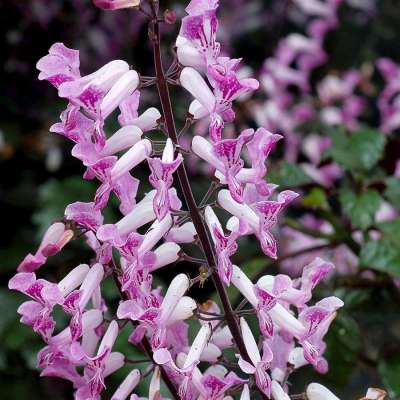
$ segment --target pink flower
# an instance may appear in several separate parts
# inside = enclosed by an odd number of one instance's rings
[[[244,343],[251,362],[245,361],[240,355],[238,363],[243,372],[255,375],[256,385],[266,396],[270,397],[271,391],[271,379],[267,371],[273,358],[273,354],[267,344],[264,341],[263,350],[263,355],[261,357],[257,344],[251,331],[247,323],[244,318],[240,318],[240,325]]]
[[[279,213],[292,201],[299,195],[289,190],[281,192],[278,196],[277,201],[265,200],[257,201],[250,206],[246,204],[240,204],[234,200],[228,190],[221,190],[218,195],[218,201],[221,206],[229,212],[247,224],[249,232],[254,233],[260,242],[263,252],[271,258],[277,258],[277,245],[275,240],[270,231],[272,227],[276,224]]]
[[[70,323],[71,333],[73,341],[75,341],[82,336],[83,329],[82,326],[82,318],[85,308],[95,291],[99,286],[104,276],[104,270],[101,264],[97,263],[91,267],[79,289],[71,292],[65,298],[62,304],[65,311],[72,316]]]
[[[155,264],[155,256],[152,250],[157,243],[168,231],[172,224],[172,219],[169,214],[161,221],[155,221],[145,236],[132,231],[125,234],[119,225],[104,225],[100,227],[97,233],[97,238],[104,242],[108,242],[118,249],[123,256],[126,263],[121,280],[123,290],[129,290],[131,286],[135,287],[140,283],[149,270]]]
[[[68,221],[73,221],[84,228],[92,230],[96,230],[103,222],[103,217],[100,212],[100,211],[95,209],[95,205],[93,202],[91,203],[76,202],[67,206],[65,210],[65,216]]]
[[[41,279],[37,280],[34,273],[27,273],[21,272],[14,276],[9,283],[9,289],[17,290],[34,299],[24,303],[19,307],[18,312],[22,317],[21,322],[32,327],[34,331],[39,333],[45,341],[49,340],[55,328],[55,322],[51,315],[53,308],[56,304],[62,304],[63,300],[62,294],[57,285]]]
[[[205,219],[212,238],[214,243],[218,261],[218,273],[222,281],[229,286],[232,274],[232,264],[230,257],[236,252],[238,247],[236,241],[236,240],[240,235],[240,230],[231,232],[230,234],[226,236],[219,221],[212,208],[209,205],[205,210]]]
[[[77,399],[82,400],[89,398],[92,399],[96,399],[105,387],[104,378],[112,372],[121,367],[124,362],[124,358],[121,353],[113,353],[111,352],[118,335],[118,325],[116,321],[111,321],[109,326],[103,337],[98,349],[96,357],[88,357],[80,345],[75,345],[72,351],[73,357],[85,363],[84,374],[85,384],[78,389],[75,395]]]
[[[343,306],[343,302],[336,297],[332,296],[317,302],[315,306],[305,308],[299,315],[299,320],[307,329],[307,333],[301,338],[301,343],[303,347],[304,355],[305,359],[313,365],[319,373],[326,373],[328,368],[326,360],[320,355],[325,351],[326,345],[323,338],[327,332],[330,325],[335,318],[337,309]]]
[[[80,78],[80,73],[79,68],[80,64],[79,55],[79,51],[77,50],[67,48],[63,43],[54,43],[49,50],[49,54],[40,59],[37,64],[37,67],[40,71],[39,80],[47,80],[57,88],[63,83],[70,81],[73,81]]]
[[[193,95],[195,99],[190,106],[189,111],[195,119],[199,119],[209,115],[215,120],[218,114],[224,121],[232,121],[235,115],[232,109],[232,102],[240,96],[258,88],[259,84],[255,79],[248,78],[240,79],[237,74],[239,66],[240,60],[231,60],[225,57],[220,57],[217,64],[209,65],[207,71],[207,75],[213,89],[213,93],[204,80],[198,72],[192,68],[188,67],[184,68],[181,73],[180,78],[181,85]],[[217,132],[221,132],[221,127],[218,127]]]
[[[140,0],[93,0],[94,5],[100,8],[107,10],[114,10],[118,9],[136,7],[140,5]]]
[[[150,183],[157,190],[153,200],[153,208],[158,220],[162,220],[170,210],[171,206],[169,191],[173,183],[173,173],[177,170],[183,159],[182,155],[179,153],[177,157],[174,160],[174,148],[171,139],[168,138],[163,152],[162,158],[149,158],[147,159],[151,172],[149,179]]]
[[[143,139],[136,143],[122,156],[118,159],[114,156],[106,157],[102,158],[94,164],[90,165],[90,171],[103,183],[98,189],[95,198],[96,208],[100,209],[105,207],[108,201],[110,193],[114,192],[121,201],[120,209],[123,214],[127,214],[133,207],[139,181],[130,175],[129,171],[145,160],[151,154],[151,144],[149,140]]]
[[[89,118],[79,111],[79,107],[72,104],[68,104],[67,108],[61,113],[60,118],[61,122],[55,123],[50,127],[50,131],[64,136],[72,141],[76,143],[83,143],[88,141],[91,136],[91,132],[94,128],[94,122]]]
[[[71,103],[78,107],[82,107],[89,116],[95,121],[92,128],[92,135],[97,149],[103,149],[105,142],[105,135],[103,130],[104,120],[124,99],[133,93],[138,86],[139,82],[139,77],[136,71],[130,70],[126,62],[119,60],[114,60],[92,74],[84,77],[62,83],[59,87],[59,96],[68,98]]]
[[[141,376],[140,372],[138,369],[134,369],[128,374],[124,380],[119,386],[118,388],[114,393],[111,398],[111,400],[123,400],[127,399],[137,385],[139,384]]]
[[[153,130],[157,125],[157,121],[161,118],[161,115],[157,109],[152,107],[148,109],[140,115],[138,113],[140,94],[139,90],[135,90],[132,94],[120,102],[119,107],[121,112],[118,118],[119,124],[123,127],[129,126],[130,127],[136,126],[143,131]]]
[[[285,275],[275,275],[277,276],[266,275],[260,278],[257,283],[258,287],[273,294],[274,296],[279,297],[280,301],[286,302],[300,308],[304,307],[306,303],[310,301],[312,297],[312,291],[322,279],[324,279],[334,268],[333,264],[325,261],[318,257],[303,268],[302,276],[294,282],[288,277]]]
[[[182,400],[190,400],[190,386],[193,376],[193,370],[199,362],[201,353],[202,353],[211,334],[211,328],[207,325],[203,325],[199,331],[191,346],[186,358],[186,359],[181,368],[176,365],[169,350],[165,348],[161,348],[155,351],[153,357],[155,362],[160,365],[164,365],[183,378],[179,388],[179,394]]]
[[[32,272],[21,272],[16,274],[9,282],[8,289],[17,290],[29,296],[32,300],[24,303],[19,307],[18,312],[22,317],[21,322],[32,327],[34,331],[39,333],[47,343],[49,341],[55,327],[55,322],[52,317],[53,308],[56,304],[63,305],[66,299],[83,280],[88,272],[88,265],[80,265],[70,272],[58,285],[47,281],[43,279],[36,279],[36,275]]]
[[[232,197],[239,203],[243,203],[243,192],[244,188],[242,183],[238,180],[238,176],[243,168],[244,162],[241,158],[241,152],[244,145],[252,139],[254,132],[252,129],[244,130],[237,139],[229,139],[219,140],[211,144],[200,136],[194,136],[192,143],[192,150],[200,157],[211,164],[221,175],[221,178],[217,175],[221,181],[223,181],[227,183]]]
[[[198,0],[193,0],[185,10],[189,15],[183,18],[179,35],[176,42],[178,58],[181,65],[205,69],[207,65],[215,63],[220,52],[220,44],[217,42],[216,37],[218,26],[218,21],[216,16],[216,12],[218,5],[218,1]]]
[[[233,266],[232,282],[235,286],[250,303],[256,311],[259,321],[261,331],[268,336],[272,336],[274,333],[274,325],[298,338],[303,336],[306,332],[306,327],[297,319],[280,303],[275,295],[254,285],[249,278],[245,275],[241,269],[236,266]]]
[[[226,391],[230,389],[233,386],[245,383],[247,380],[242,379],[237,376],[234,372],[230,372],[224,376],[219,376],[215,373],[211,372],[206,372],[202,378],[200,382],[203,387],[202,393],[206,395],[202,398],[209,400],[221,400],[224,398]]]
[[[385,86],[378,99],[378,106],[381,116],[381,128],[384,133],[388,134],[396,130],[400,127],[400,96],[399,98],[400,90],[400,66],[395,63],[391,60],[386,58],[382,58],[377,61],[377,66],[384,78],[385,82]]]
[[[138,321],[153,331],[151,342],[154,349],[166,346],[167,333],[167,329],[177,323],[191,317],[196,306],[195,302],[190,298],[184,296],[189,287],[189,280],[185,274],[178,274],[172,281],[161,304],[149,308],[141,307],[137,300],[128,300],[120,304],[117,313],[118,317],[124,319],[128,318],[134,321]]]
[[[336,396],[328,389],[322,385],[317,383],[312,383],[307,386],[306,392],[307,396],[310,400],[338,400],[340,399]]]
[[[41,376],[57,377],[70,380],[76,388],[84,384],[83,378],[78,374],[77,369],[78,364],[71,354],[71,346],[73,342],[70,326],[68,327],[55,336],[51,337],[48,346],[44,347],[38,354],[37,359],[38,367],[42,369]],[[103,320],[102,313],[98,310],[90,310],[85,312],[82,318],[83,339],[83,346],[87,347],[87,343],[88,333],[92,331],[100,325]]]
[[[29,253],[19,265],[17,270],[20,272],[33,272],[42,266],[46,261],[48,257],[56,254],[73,238],[74,234],[72,230],[66,228],[66,226],[61,222],[56,222],[48,228],[43,237],[40,245],[35,254]]]

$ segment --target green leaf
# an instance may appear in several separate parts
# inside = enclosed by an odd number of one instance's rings
[[[350,144],[351,148],[355,151],[357,159],[363,169],[368,170],[375,166],[380,159],[381,159],[386,142],[386,138],[381,132],[373,130],[365,130],[362,132],[353,134],[350,139]]]
[[[400,229],[400,218],[394,219],[396,220],[382,222],[377,224],[377,226],[381,231],[384,236],[395,245],[400,246],[400,234],[399,236]]]
[[[312,208],[327,209],[328,209],[328,203],[326,195],[323,189],[319,188],[316,187],[311,190],[308,195],[305,196],[302,201],[304,206]]]
[[[381,199],[378,193],[374,190],[368,190],[359,195],[358,195],[349,189],[343,189],[340,194],[340,200],[343,211],[349,218],[354,226],[358,227],[364,230],[371,226],[374,222],[375,213],[376,213],[380,205]]]
[[[338,314],[336,319],[329,330],[327,337],[327,350],[325,354],[329,364],[329,379],[333,379],[336,384],[344,385],[347,381],[356,364],[357,354],[361,349],[361,341],[359,328],[355,320],[349,316],[346,312],[342,310]]]
[[[389,274],[395,277],[400,277],[400,248],[386,238],[374,241],[369,241],[362,249],[360,255],[360,263],[361,267],[372,268]]]
[[[369,170],[373,168],[382,157],[386,141],[385,137],[381,132],[371,129],[364,129],[349,136],[338,130],[331,133],[332,143],[332,147],[327,150],[326,154],[343,167],[350,171],[355,170]]]
[[[39,227],[41,232],[40,237],[50,224],[50,223],[63,217],[65,208],[68,204],[77,201],[92,201],[95,191],[95,183],[84,181],[80,176],[72,176],[62,181],[59,181],[52,179],[44,183],[39,189],[39,209],[33,216],[33,220]]]
[[[0,320],[0,338],[9,330],[9,326],[14,323],[18,323],[18,315],[16,311],[24,297],[14,291],[10,291],[1,287],[0,292],[0,314],[2,317]]]
[[[269,181],[279,185],[285,188],[290,188],[308,184],[312,183],[312,179],[306,174],[303,171],[298,165],[292,164],[284,161],[278,167],[273,170],[269,171]]]
[[[384,383],[389,395],[394,398],[398,398],[400,395],[400,358],[396,357],[389,360],[385,360],[380,362],[378,366],[378,370],[383,382]]]
[[[345,304],[347,310],[358,308],[361,306],[371,298],[371,293],[369,289],[365,288],[360,289],[352,288],[340,287],[335,290],[333,294],[343,300]]]
[[[384,195],[393,205],[395,207],[399,210],[400,210],[400,179],[395,177],[391,177],[386,179],[386,189],[384,193]]]

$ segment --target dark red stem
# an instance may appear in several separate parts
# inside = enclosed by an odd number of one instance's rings
[[[211,271],[213,281],[220,298],[225,313],[226,321],[241,355],[246,361],[251,362],[244,344],[237,318],[234,313],[224,285],[221,281],[215,268],[216,262],[216,258],[213,246],[212,246],[202,217],[198,209],[189,181],[186,169],[184,163],[181,164],[177,171],[178,180],[184,196],[185,202],[189,211],[204,253],[209,271]],[[160,31],[159,22],[157,17],[158,13],[157,9],[158,5],[153,3],[154,16],[151,22],[151,34],[157,81],[157,85],[163,113],[165,123],[169,138],[173,141],[175,145],[179,146],[179,142],[174,120],[168,85],[162,64],[160,40]]]

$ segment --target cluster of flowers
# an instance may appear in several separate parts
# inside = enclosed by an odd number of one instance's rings
[[[324,44],[327,34],[339,26],[338,14],[340,7],[344,5],[345,0],[296,0],[290,10],[289,17],[302,27],[303,33],[292,33],[279,41],[274,56],[266,59],[259,75],[261,87],[265,95],[265,100],[252,102],[247,109],[258,124],[273,132],[281,132],[285,137],[285,159],[291,162],[303,161],[297,165],[315,182],[325,188],[331,188],[343,175],[342,167],[333,162],[327,163],[321,155],[331,146],[331,138],[314,133],[321,127],[339,126],[344,127],[350,132],[356,132],[361,126],[360,120],[366,107],[371,85],[369,81],[373,69],[365,65],[359,70],[353,69],[327,74],[315,82],[315,70],[327,63],[328,59]],[[384,90],[379,95],[377,104],[381,117],[381,130],[388,134],[400,128],[400,67],[389,59],[379,59],[375,65],[385,80]],[[295,259],[301,268],[312,260],[314,256],[327,256],[337,264],[338,270],[347,274],[357,271],[358,260],[355,254],[345,245],[340,245],[332,251],[321,250],[309,253]],[[284,253],[289,254],[328,243],[324,238],[314,238],[286,226],[281,232],[285,247]],[[303,226],[328,235],[334,230],[331,224],[310,214],[303,216],[301,222]],[[381,206],[375,217],[378,222],[391,220],[398,215],[393,207],[383,200]],[[296,276],[300,272],[293,270],[293,258],[280,263],[286,272],[290,270]],[[364,242],[355,232],[354,238],[359,244]],[[348,1],[348,6],[357,7],[357,3]],[[372,3],[364,11],[372,12]],[[244,107],[247,99],[243,99]]]
[[[345,0],[298,0],[294,2],[292,19],[303,27],[305,33],[292,33],[280,40],[273,57],[267,58],[260,73],[261,86],[266,96],[266,101],[255,105],[251,110],[257,122],[271,131],[283,132],[285,136],[286,158],[292,161],[297,161],[300,149],[310,162],[302,166],[307,173],[323,186],[331,186],[335,180],[342,175],[337,165],[327,165],[319,166],[321,152],[330,146],[329,140],[325,137],[310,135],[300,142],[302,128],[306,124],[318,121],[325,126],[343,126],[352,133],[360,128],[360,119],[368,101],[366,97],[369,93],[368,80],[371,73],[368,68],[352,69],[328,74],[315,84],[315,96],[310,86],[311,76],[315,69],[324,65],[328,60],[324,47],[325,38],[329,32],[337,28],[339,24],[338,12]],[[400,107],[398,99],[400,77],[399,73],[400,67],[390,59],[384,58],[377,61],[376,66],[384,79],[386,86],[379,96],[377,105],[381,116],[381,130],[389,134],[400,127]],[[359,3],[348,1],[349,5],[357,8]],[[364,11],[371,12],[373,8],[371,3]]]
[[[298,196],[290,190],[277,193],[277,186],[265,181],[267,156],[281,136],[273,134],[263,128],[245,130],[235,139],[223,138],[223,126],[236,118],[231,104],[237,97],[258,88],[256,79],[241,79],[238,75],[239,60],[221,56],[217,38],[217,0],[192,0],[187,8],[176,44],[180,64],[179,83],[195,98],[189,108],[190,118],[206,120],[209,126],[209,137],[194,136],[191,150],[210,165],[223,188],[217,194],[218,205],[231,216],[224,229],[211,205],[205,206],[202,215],[214,247],[218,276],[223,285],[236,287],[252,307],[261,333],[258,342],[239,309],[240,332],[247,354],[237,354],[236,372],[242,371],[245,379],[225,367],[223,350],[235,347],[235,338],[227,325],[220,323],[221,310],[212,300],[200,307],[187,293],[193,281],[186,274],[178,274],[163,295],[161,288],[152,287],[153,272],[181,259],[183,243],[196,243],[197,233],[192,222],[180,217],[186,213],[173,185],[175,171],[183,166],[183,157],[179,148],[168,137],[159,158],[147,134],[158,127],[162,117],[157,109],[151,108],[138,114],[141,77],[122,60],[114,60],[90,75],[81,76],[79,68],[79,52],[56,42],[38,63],[39,79],[48,80],[69,103],[59,122],[51,127],[51,131],[64,136],[74,143],[72,155],[81,161],[85,168],[84,178],[98,181],[99,185],[92,203],[77,202],[66,206],[64,220],[49,227],[36,253],[27,255],[9,283],[10,289],[17,290],[32,298],[17,309],[22,322],[41,335],[46,345],[38,354],[38,364],[43,376],[56,376],[72,382],[77,400],[98,399],[105,386],[104,379],[127,364],[124,355],[113,350],[120,328],[119,321],[130,321],[134,326],[128,343],[146,348],[155,367],[149,388],[148,399],[160,399],[160,375],[171,381],[181,399],[229,400],[231,391],[241,393],[241,400],[250,399],[250,390],[257,389],[265,396],[277,400],[289,400],[287,378],[292,371],[309,363],[320,373],[327,372],[324,337],[343,302],[332,296],[310,305],[313,289],[334,267],[318,257],[304,269],[301,278],[293,280],[287,275],[265,275],[254,284],[230,259],[238,249],[237,238],[246,235],[255,235],[264,253],[271,258],[277,258],[277,244],[271,232],[281,211]],[[36,277],[36,271],[78,235],[83,235],[95,254],[91,265],[82,264],[73,269],[57,284]],[[116,315],[110,318],[101,289],[103,282],[113,274],[122,296]],[[140,380],[139,370],[132,369],[113,396],[113,400],[140,399],[132,392]],[[141,200],[136,199],[140,181],[130,173],[145,161],[150,169],[149,183],[152,188]],[[103,212],[112,193],[119,199],[122,218],[113,224],[104,223]],[[312,384],[307,387],[308,400],[337,398],[322,385]],[[120,129],[108,138],[104,130],[105,120],[119,107]],[[61,307],[70,318],[69,325],[57,333],[53,312],[55,307]],[[97,1],[100,6],[111,8],[138,6],[137,0]],[[193,316],[199,317],[200,329],[190,346],[187,320]],[[199,362],[207,363],[207,369],[198,369]],[[319,33],[324,25],[322,19],[316,26]],[[245,168],[244,153],[251,164]],[[380,398],[371,391],[367,398]]]
[[[382,58],[377,61],[377,66],[383,77],[385,82],[385,87],[378,99],[378,106],[381,116],[381,129],[384,133],[389,134],[399,129],[400,127],[400,66],[390,59]]]
[[[317,1],[299,0],[293,5],[299,13],[297,17],[299,23],[306,24],[304,33],[292,33],[280,40],[274,55],[266,60],[260,75],[260,80],[267,99],[265,103],[257,106],[254,113],[257,122],[271,130],[284,132],[286,139],[286,158],[292,161],[296,160],[299,148],[299,136],[297,131],[300,126],[314,118],[316,112],[310,96],[310,77],[312,72],[326,62],[327,56],[324,50],[324,40],[327,34],[338,26],[337,10],[343,0]],[[334,97],[325,88],[322,103],[327,107],[338,100],[347,99],[349,93],[343,93],[338,89]],[[334,110],[330,108],[324,113],[332,115]],[[341,114],[339,110],[335,109],[335,115]]]

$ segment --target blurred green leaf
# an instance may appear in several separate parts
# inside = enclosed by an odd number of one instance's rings
[[[332,325],[327,336],[327,346],[326,357],[329,363],[329,367],[330,373],[328,378],[330,379],[339,385],[344,385],[350,377],[351,373],[355,366],[357,358],[357,354],[361,349],[361,340],[359,328],[355,320],[348,315],[345,311],[340,311],[336,319]]]
[[[400,246],[400,218],[394,219],[396,220],[382,222],[377,224],[377,226],[381,231],[384,236],[394,244],[398,246]]]
[[[335,161],[347,170],[351,171],[355,169],[360,170],[369,170],[375,166],[382,156],[386,141],[385,136],[379,131],[371,129],[364,129],[364,130],[354,133],[350,136],[339,130],[334,131],[331,135],[332,141],[332,147],[326,151],[326,155],[331,157]]]
[[[360,263],[361,267],[372,268],[389,274],[395,277],[400,277],[400,248],[396,246],[389,240],[385,238],[380,240],[372,240],[366,243],[366,244],[362,249],[360,255]]]
[[[60,181],[51,179],[42,185],[39,189],[38,210],[33,216],[33,220],[38,226],[41,233],[55,220],[61,219],[64,215],[65,207],[70,203],[78,201],[92,201],[95,191],[95,184],[84,180],[79,176],[72,176],[64,180]]]
[[[400,357],[394,357],[389,360],[385,360],[380,362],[378,366],[378,370],[381,377],[388,391],[390,396],[397,399],[400,394]]]
[[[295,187],[307,184],[312,183],[312,179],[297,165],[289,163],[290,162],[283,161],[279,166],[274,169],[269,171],[268,178],[269,182],[277,184],[285,188]]]
[[[1,288],[0,291],[0,316],[1,314],[0,323],[0,338],[4,335],[9,328],[12,323],[16,323],[18,320],[18,316],[16,311],[19,306],[21,302],[22,296],[14,292]]]
[[[302,202],[304,206],[312,208],[326,209],[328,208],[328,204],[326,195],[323,189],[319,188],[315,187],[317,188],[313,188],[305,197],[304,196]]]
[[[342,299],[346,306],[346,310],[357,308],[370,299],[371,293],[369,290],[364,289],[349,288],[341,287],[335,290],[334,295]]]
[[[381,199],[378,193],[374,190],[368,190],[359,195],[358,195],[349,189],[343,189],[340,193],[340,200],[343,211],[349,218],[354,226],[358,227],[364,230],[371,226],[374,222],[375,214],[380,205]]]
[[[400,209],[400,179],[395,177],[390,177],[385,180],[386,185],[386,189],[384,193],[384,195],[399,211]]]

